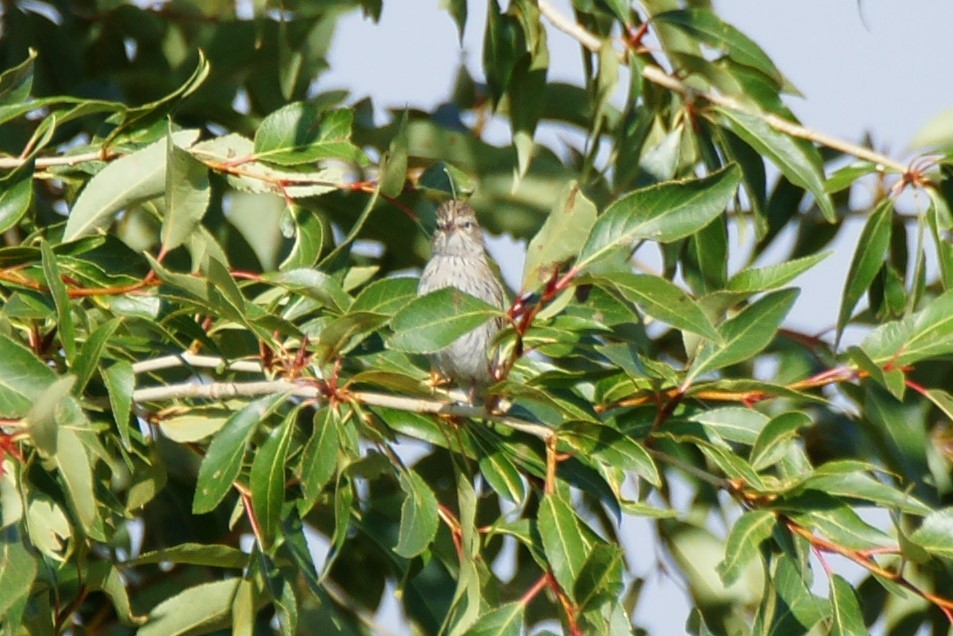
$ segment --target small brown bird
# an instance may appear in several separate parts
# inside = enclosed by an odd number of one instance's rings
[[[488,262],[484,244],[484,234],[477,220],[475,210],[465,202],[452,200],[445,203],[438,209],[436,229],[432,238],[432,255],[423,272],[418,287],[418,294],[422,295],[443,288],[451,286],[505,310],[505,293],[499,280]],[[492,319],[459,338],[447,347],[431,356],[436,368],[444,375],[458,382],[462,388],[474,389],[487,386],[495,380],[490,348],[494,338],[502,326],[502,319]]]

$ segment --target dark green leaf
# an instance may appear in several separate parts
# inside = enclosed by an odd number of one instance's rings
[[[686,383],[700,375],[743,361],[757,354],[770,343],[799,293],[799,289],[783,289],[766,295],[720,326],[723,344],[707,343],[702,347],[689,372]]]
[[[833,623],[831,632],[833,636],[863,636],[869,633],[864,621],[859,602],[852,585],[839,575],[835,573],[831,579],[831,603],[833,611]]]
[[[786,442],[795,438],[799,429],[809,426],[812,422],[811,418],[805,413],[798,411],[791,411],[777,415],[773,418],[762,428],[755,441],[750,454],[750,463],[755,470],[763,470],[780,460],[786,448]]]
[[[664,183],[635,191],[617,200],[598,218],[581,250],[575,267],[580,270],[603,258],[616,249],[630,246],[634,240],[646,239],[665,243],[689,236],[712,222],[725,208],[735,193],[740,180],[740,170],[733,165],[703,178]]]
[[[807,141],[795,138],[771,128],[762,117],[731,109],[714,107],[720,123],[746,142],[760,153],[768,157],[782,172],[789,181],[810,191],[813,195],[817,204],[829,222],[835,222],[836,213],[832,200],[826,191],[822,161],[818,150]]]
[[[733,292],[756,293],[776,289],[785,285],[829,256],[832,252],[826,251],[774,265],[757,268],[747,268],[739,272],[729,280],[726,289]]]
[[[345,109],[322,112],[320,106],[311,102],[294,102],[267,116],[256,132],[254,143],[254,159],[286,166],[316,162],[323,159],[345,159],[362,165],[367,162],[364,153],[350,142],[353,112]]]
[[[292,219],[294,235],[294,244],[292,250],[278,268],[283,271],[314,267],[318,260],[323,246],[324,236],[324,226],[319,215],[310,210],[294,205],[289,205],[289,215]]]
[[[643,275],[626,272],[610,272],[597,277],[596,282],[605,281],[649,315],[678,329],[688,331],[717,342],[721,342],[721,336],[705,314],[689,295],[676,285],[661,277],[650,275]]]
[[[289,447],[293,436],[296,410],[291,410],[279,426],[271,431],[265,441],[257,448],[251,468],[249,481],[252,497],[252,503],[264,543],[266,547],[272,545],[280,520],[281,507],[284,502],[285,478],[285,464]]]
[[[400,351],[416,353],[430,353],[438,351],[448,346],[461,336],[480,326],[488,321],[501,315],[502,311],[479,299],[452,287],[448,287],[430,293],[415,299],[396,314],[391,323],[395,333],[388,340],[388,347]]]
[[[128,447],[130,443],[130,418],[132,406],[132,395],[135,388],[135,374],[131,363],[124,360],[119,360],[107,367],[103,372],[103,378],[109,397],[112,414],[124,444]]]
[[[314,502],[324,487],[335,473],[337,466],[337,460],[339,441],[337,427],[341,419],[332,408],[325,408],[318,411],[314,417],[314,429],[311,437],[304,449],[301,461],[301,482],[304,495],[309,502]]]
[[[867,290],[884,264],[890,242],[894,209],[892,199],[886,198],[877,207],[868,219],[859,238],[847,277],[837,324],[837,339],[838,341],[858,301]]]
[[[48,243],[44,240],[40,246],[43,271],[48,286],[56,307],[58,320],[57,327],[59,338],[67,357],[70,362],[74,362],[76,352],[75,331],[70,300],[66,286],[62,279],[57,259]]]
[[[30,208],[33,200],[33,175],[28,171],[9,184],[0,182],[0,232],[4,232],[15,226]]]
[[[101,324],[91,333],[83,344],[73,366],[72,371],[76,376],[75,393],[81,394],[92,377],[101,359],[104,349],[120,323],[119,318],[114,318]]]
[[[590,552],[582,535],[582,528],[578,519],[570,504],[557,494],[551,492],[540,501],[537,525],[547,560],[552,571],[563,590],[573,599],[577,579],[585,564]]]
[[[883,324],[868,335],[860,346],[873,362],[879,365],[890,363],[895,367],[900,367],[953,352],[953,291],[948,291],[929,302],[924,309],[901,320]]]
[[[166,562],[206,566],[220,568],[242,569],[248,565],[249,555],[236,548],[218,544],[183,543],[172,547],[153,551],[145,553],[126,563],[130,565],[155,564]]]
[[[439,521],[437,509],[438,502],[426,481],[415,470],[408,470],[400,474],[401,489],[407,494],[401,509],[401,518],[398,541],[394,549],[397,554],[406,558],[412,558],[425,551],[435,537]]]
[[[616,600],[624,587],[623,575],[625,563],[622,549],[615,545],[597,544],[593,548],[577,578],[574,593],[580,608],[584,609],[605,600]]]
[[[248,404],[229,418],[225,425],[213,439],[199,469],[193,505],[193,513],[198,514],[209,512],[215,508],[232,486],[240,471],[248,442],[255,431],[259,423],[284,400],[284,395],[269,395]]]
[[[719,573],[726,586],[732,585],[741,574],[744,567],[757,556],[761,543],[771,536],[777,521],[774,512],[762,510],[755,510],[744,513],[733,525],[727,539],[724,559],[717,567]]]
[[[518,636],[523,633],[523,627],[525,604],[520,601],[514,601],[492,609],[481,615],[475,623],[465,632],[466,636]]]

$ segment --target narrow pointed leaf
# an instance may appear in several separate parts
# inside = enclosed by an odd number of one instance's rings
[[[847,277],[837,323],[837,339],[839,339],[857,303],[870,286],[883,266],[886,258],[891,236],[893,208],[892,200],[887,198],[879,205],[867,220],[859,238]]]
[[[687,381],[701,375],[745,360],[757,354],[771,342],[785,317],[790,310],[799,293],[798,289],[784,289],[766,295],[721,326],[723,344],[706,343],[697,357],[688,375]]]

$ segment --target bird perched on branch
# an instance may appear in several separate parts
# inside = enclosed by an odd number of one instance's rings
[[[474,208],[467,203],[452,199],[438,208],[436,228],[431,241],[432,255],[423,272],[418,287],[418,294],[422,295],[447,287],[453,287],[501,309],[505,309],[505,294],[499,279],[489,263],[485,248],[483,231],[478,222]],[[473,390],[485,387],[494,381],[494,360],[490,350],[496,335],[502,326],[502,318],[495,318],[463,335],[448,346],[432,356],[433,362],[440,373],[456,381],[461,387]]]

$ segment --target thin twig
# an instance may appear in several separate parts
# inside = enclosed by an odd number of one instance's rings
[[[908,172],[908,168],[890,157],[866,147],[814,130],[776,115],[751,108],[728,96],[708,91],[698,91],[672,76],[656,65],[646,64],[642,70],[642,76],[647,80],[662,87],[696,99],[701,98],[714,105],[757,117],[773,128],[788,135],[817,143],[875,164],[882,170],[888,169],[901,175]],[[538,6],[541,14],[557,29],[569,35],[591,52],[598,52],[602,46],[602,40],[579,24],[561,13],[546,0],[538,0]],[[621,62],[626,63],[626,52],[620,50],[617,54]]]
[[[201,399],[220,400],[244,397],[252,397],[275,394],[283,394],[313,400],[327,400],[326,391],[318,384],[291,382],[284,380],[263,381],[198,383],[192,382],[139,389],[133,392],[133,402],[161,402],[185,399]],[[412,412],[488,420],[508,428],[529,434],[545,441],[555,438],[556,431],[544,425],[488,412],[483,407],[401,396],[360,391],[349,392],[345,395],[350,399],[362,404]],[[168,356],[159,360],[169,368],[180,356]],[[139,363],[140,369],[156,364],[156,360]],[[210,362],[209,357],[198,356],[203,363]],[[213,366],[208,363],[194,366]]]

